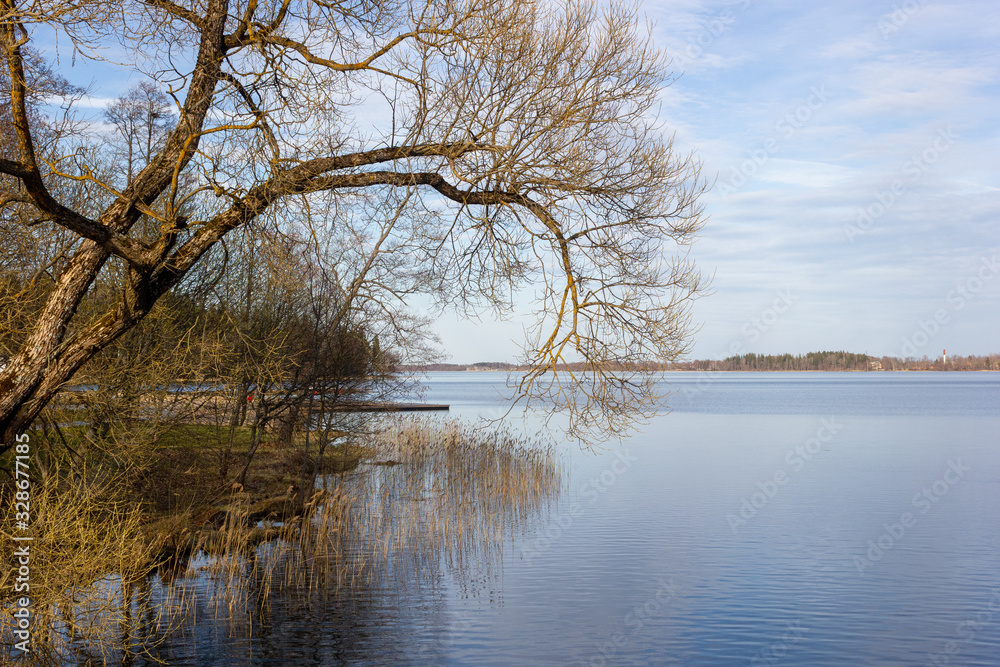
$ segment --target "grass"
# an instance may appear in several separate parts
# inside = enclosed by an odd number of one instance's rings
[[[221,478],[219,473],[224,453],[213,425],[186,424],[173,426],[163,432],[157,440],[155,454],[147,464],[137,492],[156,514],[171,513],[185,508],[196,510],[215,504],[221,493],[229,489],[231,483]],[[289,495],[289,489],[296,490],[301,481],[304,459],[304,435],[298,434],[289,446],[279,446],[271,436],[263,439],[251,465],[244,490],[256,501],[280,495]],[[353,469],[373,451],[351,441],[329,445],[325,450],[322,462],[316,460],[314,443],[308,466],[320,465],[320,474],[334,474]],[[241,467],[251,442],[251,433],[249,427],[239,427],[235,431],[227,467],[231,473]]]

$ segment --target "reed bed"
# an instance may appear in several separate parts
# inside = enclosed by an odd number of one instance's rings
[[[503,546],[545,512],[558,493],[562,474],[552,446],[534,438],[503,430],[484,431],[460,422],[415,418],[395,418],[371,442],[378,455],[367,475],[358,476],[352,491],[363,500],[359,507],[363,514],[361,524],[368,532],[370,541],[378,545],[382,560],[404,556],[414,565],[441,560],[459,573],[475,569],[490,571],[501,563]]]
[[[191,559],[178,570],[162,569],[160,578],[142,576],[149,567],[149,547],[139,539],[139,514],[112,492],[83,525],[52,522],[59,530],[80,532],[79,536],[49,535],[47,562],[61,562],[61,570],[44,575],[54,585],[50,598],[61,600],[49,616],[36,616],[36,627],[43,627],[49,664],[113,664],[131,662],[136,655],[155,663],[159,645],[172,631],[206,622],[248,642],[278,594],[284,604],[311,605],[348,587],[357,589],[420,576],[449,568],[461,586],[477,591],[501,571],[503,546],[544,516],[558,494],[563,471],[551,445],[503,430],[481,431],[461,422],[403,416],[384,416],[379,429],[364,441],[371,458],[355,469],[324,477],[300,514],[286,521],[254,522],[249,495],[233,492],[221,527],[200,532]],[[79,574],[80,564],[58,550],[57,545],[73,543],[80,552],[100,552],[107,556]],[[49,516],[71,517],[67,497],[50,508]],[[100,531],[94,523],[99,514],[112,530]]]

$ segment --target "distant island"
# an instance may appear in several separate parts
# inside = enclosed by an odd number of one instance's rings
[[[1000,371],[1000,354],[939,357],[931,360],[926,356],[920,359],[885,356],[879,357],[842,351],[821,351],[798,355],[787,354],[769,355],[749,353],[716,360],[696,360],[667,363],[608,363],[606,367],[615,370],[678,371],[748,371],[761,372],[796,371]],[[528,367],[504,362],[478,362],[471,364],[438,363],[419,365],[403,365],[398,368],[403,372],[512,371],[528,370]],[[559,367],[563,370],[580,371],[585,370],[585,363],[571,363]]]

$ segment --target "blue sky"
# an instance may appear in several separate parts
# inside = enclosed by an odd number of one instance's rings
[[[920,0],[818,3],[754,0],[645,0],[639,8],[653,24],[654,42],[673,56],[679,78],[662,92],[661,118],[682,151],[694,151],[703,162],[703,175],[716,184],[704,200],[710,220],[691,254],[705,275],[714,275],[713,294],[696,303],[693,320],[700,326],[690,358],[720,358],[735,352],[775,353],[833,349],[899,356],[1000,353],[1000,121],[1000,7],[990,0],[962,2]],[[465,321],[447,313],[438,319],[437,330],[450,361],[461,363],[516,359],[525,319]],[[89,72],[93,107],[101,107],[142,77],[107,77],[92,63],[73,79]],[[69,49],[59,49],[65,66]]]
[[[698,302],[693,312],[699,325],[691,358],[720,358],[736,351],[772,353],[838,349],[881,355],[908,356],[1000,353],[1000,199],[1000,6],[993,2],[898,1],[813,3],[748,0],[730,2],[645,0],[640,8],[654,24],[654,42],[672,54],[681,78],[663,92],[661,118],[677,132],[678,145],[701,156],[704,174],[716,182],[705,202],[710,219],[691,254],[705,274],[714,276],[714,294]],[[445,316],[438,330],[454,362],[515,358],[515,349],[505,339],[520,336],[520,322],[463,324]]]

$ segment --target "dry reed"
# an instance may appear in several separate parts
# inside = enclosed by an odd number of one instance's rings
[[[62,601],[62,611],[35,621],[48,630],[44,638],[53,659],[69,654],[92,656],[109,665],[109,656],[154,655],[156,646],[173,628],[209,620],[232,636],[252,637],[254,620],[266,617],[272,597],[281,592],[283,603],[309,604],[346,586],[364,586],[387,574],[411,576],[446,566],[463,582],[487,580],[500,570],[504,543],[529,526],[557,497],[562,471],[551,447],[505,431],[482,432],[459,422],[389,416],[366,444],[375,455],[356,469],[322,478],[302,514],[284,522],[252,522],[249,496],[237,492],[228,500],[224,523],[218,529],[202,531],[183,573],[169,581],[144,579],[138,565],[150,563],[139,535],[140,515],[113,494],[86,496],[94,511],[70,513],[71,496],[49,498],[46,560],[60,566],[46,575],[53,584],[49,598]],[[79,560],[82,553],[104,554],[90,563]],[[97,531],[97,514],[107,517],[101,525],[112,530]],[[76,545],[72,555],[59,545]]]

